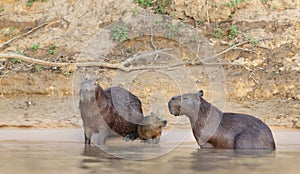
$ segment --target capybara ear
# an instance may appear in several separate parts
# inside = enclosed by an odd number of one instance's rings
[[[203,90],[199,90],[198,93],[199,97],[202,97],[203,95]]]

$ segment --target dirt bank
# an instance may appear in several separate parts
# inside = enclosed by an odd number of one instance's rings
[[[163,18],[154,22],[153,28],[147,32],[140,30],[142,26],[132,23],[142,16],[150,16],[154,13],[149,6],[146,10],[131,0],[126,0],[121,2],[88,0],[84,2],[75,0],[49,1],[36,1],[30,6],[26,5],[27,1],[5,0],[0,3],[0,53],[8,53],[13,52],[53,63],[68,63],[100,60],[106,63],[118,64],[130,57],[167,48],[172,49],[160,54],[153,54],[131,62],[125,67],[156,66],[166,66],[175,63],[184,63],[185,66],[155,70],[143,70],[128,72],[102,67],[84,67],[76,68],[68,66],[45,66],[30,63],[16,59],[0,59],[0,93],[1,117],[0,124],[4,127],[14,126],[33,127],[60,127],[73,126],[79,117],[76,106],[79,80],[87,73],[98,77],[103,87],[117,85],[126,87],[141,98],[145,112],[148,113],[152,111],[168,119],[174,124],[186,124],[187,120],[178,123],[177,119],[168,114],[166,103],[171,96],[183,92],[193,92],[199,89],[204,89],[207,99],[217,105],[223,110],[249,113],[261,118],[270,125],[300,128],[300,59],[299,55],[300,43],[299,31],[300,27],[300,5],[298,1],[287,0],[269,1],[251,0],[238,2],[214,0],[208,3],[189,0],[171,1],[170,5],[166,7],[166,11],[174,20]],[[207,53],[200,49],[199,57],[207,57],[223,51],[218,57],[218,65],[205,64],[206,59],[195,59],[193,43],[200,40],[202,47],[208,49]],[[129,31],[129,39],[123,42],[112,41],[112,33],[104,34],[113,31],[113,26],[125,24]],[[196,35],[188,35],[192,30],[201,33]],[[112,50],[104,55],[103,51],[112,46]],[[215,78],[219,80],[218,86],[213,84]],[[175,39],[181,37],[188,40],[182,41]],[[103,52],[104,58],[99,58]],[[220,73],[214,72],[219,69]]]

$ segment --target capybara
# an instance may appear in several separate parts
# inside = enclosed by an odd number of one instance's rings
[[[140,121],[137,129],[138,135],[141,140],[141,141],[150,143],[151,144],[157,144],[159,143],[162,131],[162,128],[166,126],[167,122],[166,120],[163,120],[153,115],[149,116],[146,116]]]
[[[272,133],[269,127],[259,119],[249,115],[234,113],[224,113],[214,106],[203,99],[203,91],[201,90],[197,93],[193,93],[180,95],[172,97],[168,103],[170,113],[176,116],[182,115],[186,115],[190,120],[194,136],[198,144],[202,148],[212,148],[247,149],[275,149],[275,145]]]
[[[98,144],[103,145],[108,137],[116,133],[126,138],[124,140],[133,140],[138,137],[137,130],[137,123],[143,118],[143,114],[140,100],[134,95],[125,89],[117,87],[113,87],[108,89],[104,91],[101,86],[96,83],[96,79],[92,80],[87,79],[82,82],[80,90],[80,97],[79,108],[80,110],[84,128],[85,144],[90,144],[91,137],[93,133],[99,133],[99,137]]]

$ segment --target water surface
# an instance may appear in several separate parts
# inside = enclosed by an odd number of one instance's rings
[[[105,172],[114,173],[216,173],[220,172],[225,173],[278,173],[299,173],[300,169],[300,131],[275,131],[274,134],[277,146],[276,151],[260,150],[202,150],[198,149],[191,135],[186,136],[183,143],[179,143],[175,141],[176,137],[169,139],[167,130],[162,139],[160,145],[150,145],[141,143],[137,141],[127,143],[118,138],[112,139],[108,142],[106,147],[101,147],[103,150],[94,145],[88,146],[83,145],[82,132],[80,129],[33,130],[20,130],[2,129],[0,132],[0,174],[10,174],[61,173],[71,173],[75,174],[80,173],[101,173]],[[176,130],[173,136],[183,134],[181,130]]]

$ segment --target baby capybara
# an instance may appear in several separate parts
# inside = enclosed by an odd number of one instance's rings
[[[87,79],[82,82],[80,90],[80,97],[79,108],[80,110],[84,128],[85,144],[90,144],[91,136],[95,133],[99,133],[99,137],[98,144],[105,144],[106,139],[111,135],[116,133],[126,138],[124,140],[133,140],[138,137],[137,130],[137,124],[143,117],[142,109],[140,100],[134,95],[125,89],[117,87],[113,87],[108,89],[104,91],[96,82],[96,80],[89,80]]]
[[[197,93],[192,93],[175,96],[171,98],[168,104],[170,113],[176,116],[182,115],[186,115],[190,120],[194,136],[198,144],[202,148],[207,148],[211,147],[215,148],[246,149],[275,149],[275,145],[272,133],[268,126],[259,119],[249,115],[234,113],[224,113],[214,106],[203,99],[203,91],[201,90]]]
[[[162,131],[162,128],[166,126],[167,122],[166,120],[163,120],[155,116],[151,115],[152,116],[145,116],[139,123],[137,130],[139,138],[144,142],[148,142],[150,144],[157,144],[159,143]]]

